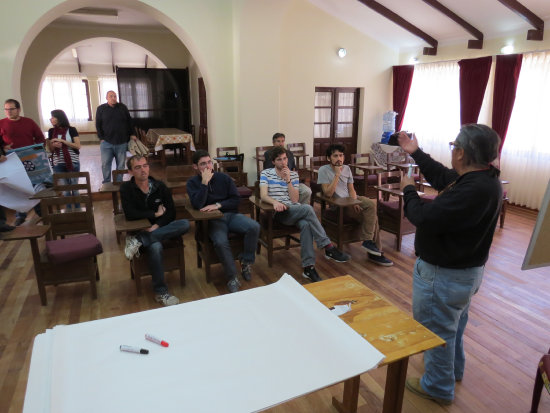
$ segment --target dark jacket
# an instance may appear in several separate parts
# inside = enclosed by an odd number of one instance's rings
[[[264,156],[265,160],[263,166],[263,170],[275,167],[271,159],[271,153],[272,149],[265,151]],[[296,168],[294,155],[293,154],[291,150],[285,149],[286,151],[287,156],[288,160],[288,164],[287,165],[290,170],[295,170]]]
[[[238,212],[238,207],[240,202],[240,198],[234,182],[229,175],[219,172],[215,172],[208,185],[203,185],[201,176],[197,175],[187,181],[187,194],[189,195],[192,206],[196,209],[200,209],[206,206],[219,202],[221,205],[220,212]]]
[[[502,189],[498,170],[492,167],[485,170],[469,172],[459,176],[457,172],[444,166],[419,149],[412,156],[428,182],[441,193],[431,202],[424,203],[418,195],[414,186],[410,185],[404,188],[405,216],[416,226],[415,247],[417,256],[431,264],[449,268],[465,268],[481,266],[486,263],[500,211],[502,200]]]
[[[113,145],[123,144],[129,141],[130,136],[134,134],[132,122],[129,112],[126,106],[121,103],[117,103],[112,107],[106,103],[98,106],[96,113],[96,128],[98,137],[100,140],[104,140]]]
[[[161,227],[167,225],[175,219],[176,213],[172,196],[169,190],[163,182],[150,177],[149,178],[151,189],[149,195],[144,193],[136,184],[133,176],[130,181],[122,182],[120,189],[120,194],[124,213],[127,220],[131,220],[148,219],[153,226],[155,224]],[[156,218],[155,213],[161,203],[167,209],[162,216]]]

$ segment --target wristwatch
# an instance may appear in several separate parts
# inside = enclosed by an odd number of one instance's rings
[[[219,210],[220,209],[221,209],[222,206],[221,203],[217,202],[215,204]]]

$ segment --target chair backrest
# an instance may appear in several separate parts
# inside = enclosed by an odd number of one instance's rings
[[[381,187],[398,190],[400,189],[400,183],[402,176],[402,171],[396,170],[397,171],[384,172],[380,172],[377,174],[378,180],[378,186]],[[383,195],[382,191],[378,191],[378,200],[383,202]]]
[[[50,225],[50,229],[46,236],[46,240],[53,240],[70,235],[90,233],[96,235],[94,216],[91,196],[87,195],[76,196],[45,198],[41,200],[42,218],[45,224]],[[80,204],[80,208],[76,210],[68,209],[67,205]]]
[[[259,179],[261,172],[264,168],[263,167],[265,160],[265,159],[264,155],[266,151],[271,149],[275,146],[259,146],[261,147],[256,147],[256,152],[255,157],[256,161],[257,173],[257,179]]]
[[[300,142],[302,143],[291,143],[287,144],[287,149],[294,153],[306,153],[306,146],[305,142]]]
[[[78,194],[82,194],[91,195],[91,190],[90,175],[88,171],[83,172],[71,172],[53,173],[53,188],[59,196],[66,192],[73,192],[73,195],[76,195],[75,191],[78,191]]]
[[[235,147],[220,147],[216,148],[216,157],[220,157],[228,155],[237,155],[239,154],[238,147],[234,146]]]
[[[196,171],[193,167],[193,165],[174,165],[166,167],[166,181],[187,181],[198,173]]]
[[[396,151],[389,153],[386,154],[386,165],[387,171],[389,171],[395,168],[391,165],[388,164],[390,163],[402,163],[400,164],[409,163],[414,163],[414,161],[405,151],[400,148],[399,147]]]
[[[112,180],[113,184],[117,185],[121,185],[124,180],[125,176],[123,175],[128,175],[128,179],[125,180],[129,180],[129,171],[126,169],[122,170],[112,170]],[[120,179],[117,178],[121,177],[120,178]]]
[[[329,162],[326,157],[327,156],[314,156],[310,157],[310,171],[311,181],[317,181],[317,177],[319,168],[324,165],[329,163]]]
[[[247,182],[246,181],[246,176],[243,172],[242,163],[239,161],[225,161],[217,163],[217,170],[227,174],[234,180],[237,187],[242,186],[246,186]]]
[[[351,161],[350,163],[358,165],[374,165],[373,158],[372,158],[370,153],[363,153],[359,154],[352,154],[350,155]]]

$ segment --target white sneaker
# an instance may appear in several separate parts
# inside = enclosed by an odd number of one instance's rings
[[[142,245],[142,244],[135,236],[129,235],[127,237],[126,235],[125,255],[128,260],[133,260],[131,259],[135,256],[139,257],[139,249]]]
[[[179,304],[179,299],[176,297],[167,292],[163,294],[159,294],[155,295],[155,300],[165,306],[169,306]]]

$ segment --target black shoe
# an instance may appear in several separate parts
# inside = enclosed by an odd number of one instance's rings
[[[325,258],[334,260],[334,261],[342,263],[345,262],[349,261],[350,257],[350,256],[340,251],[335,247],[331,247],[333,248],[325,249]]]
[[[9,225],[5,223],[0,225],[0,232],[7,232],[11,231],[15,229],[15,226],[13,226]]]
[[[26,218],[27,217],[17,217],[14,224],[15,226],[19,226],[23,224],[25,222]]]
[[[239,291],[240,285],[241,285],[236,276],[235,277],[228,281],[227,286],[229,292],[232,293]]]
[[[382,255],[378,256],[370,253],[368,253],[368,260],[377,264],[377,265],[390,267],[388,266],[393,266],[393,262]]]
[[[241,274],[244,280],[249,281],[251,281],[251,265],[250,263],[246,263],[241,260],[240,262],[241,268]]]
[[[367,240],[363,241],[362,245],[367,251],[369,253],[373,255],[380,256],[382,255],[381,251],[379,250],[374,241],[370,240]]]
[[[308,267],[303,268],[303,277],[307,278],[313,282],[317,282],[322,280],[322,279],[318,274],[313,265]]]

